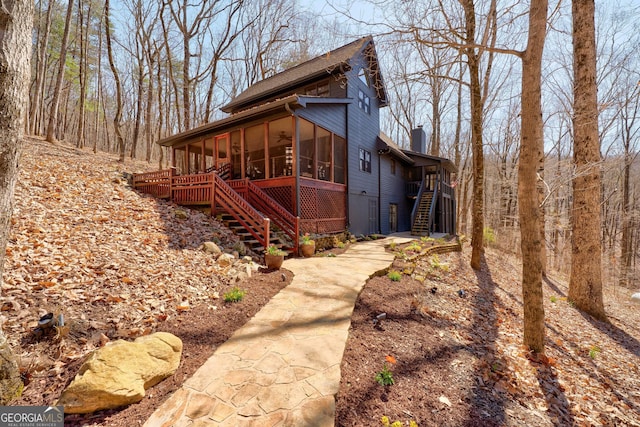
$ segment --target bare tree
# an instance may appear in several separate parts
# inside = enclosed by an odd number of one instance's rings
[[[625,99],[620,112],[620,125],[622,141],[624,149],[624,153],[622,179],[622,235],[620,244],[621,250],[620,260],[621,268],[619,280],[620,286],[629,287],[631,282],[631,275],[633,260],[633,244],[634,230],[637,226],[633,213],[633,209],[631,195],[631,169],[633,164],[638,156],[635,145],[640,129],[637,125],[637,121],[640,117],[640,80],[634,75],[635,84],[632,90],[625,93]]]
[[[467,47],[463,50],[467,60],[470,82],[471,122],[471,131],[473,166],[473,178],[474,182],[473,189],[472,226],[472,246],[471,267],[476,270],[481,270],[481,259],[484,252],[483,242],[484,216],[484,164],[483,141],[483,109],[480,78],[480,55],[475,46],[476,29],[475,8],[473,0],[459,0],[464,10],[465,20],[465,40]],[[495,9],[495,0],[492,0],[492,9]]]
[[[39,134],[41,131],[40,125],[43,120],[43,106],[44,86],[46,74],[47,62],[47,57],[46,53],[48,45],[50,33],[53,7],[55,4],[55,0],[48,0],[46,14],[43,29],[41,21],[38,27],[38,48],[36,62],[36,79],[34,83],[34,90],[31,99],[31,106],[29,118],[29,133],[33,135]],[[42,7],[42,0],[39,5]]]
[[[522,134],[518,178],[518,202],[521,233],[523,306],[524,310],[524,344],[536,353],[544,353],[544,313],[542,283],[542,238],[540,225],[541,219],[538,197],[538,192],[542,179],[539,175],[539,166],[544,163],[541,93],[542,57],[546,32],[547,0],[539,0],[531,3],[529,15],[529,30],[527,47],[522,56]]]
[[[61,92],[66,60],[67,47],[70,29],[70,25],[74,3],[73,0],[69,0],[67,9],[63,34],[60,50],[60,55],[54,91],[52,95],[52,99],[50,112],[46,134],[46,140],[49,142],[56,142],[56,128],[58,125],[58,114]]]
[[[0,290],[2,283],[2,274],[13,206],[13,196],[18,173],[18,164],[28,102],[27,97],[30,77],[31,38],[34,3],[30,0],[3,1],[0,11],[0,82],[0,154]],[[18,368],[3,331],[0,329],[0,392],[0,405],[5,405],[20,392],[22,385]]]
[[[598,129],[598,114],[596,72],[595,15],[595,0],[572,0],[573,33],[574,81],[574,162],[579,174],[573,179],[572,240],[572,258],[568,297],[580,309],[600,320],[606,320],[603,301],[601,271],[601,212],[600,143]]]
[[[116,135],[117,144],[119,151],[119,162],[125,162],[125,146],[124,139],[122,135],[121,126],[123,99],[122,101],[122,87],[118,70],[115,65],[113,57],[112,41],[110,15],[110,4],[109,0],[105,0],[105,33],[107,46],[107,50],[110,68],[113,74],[116,87],[116,112],[113,121],[114,127],[114,131]]]

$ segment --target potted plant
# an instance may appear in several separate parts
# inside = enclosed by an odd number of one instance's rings
[[[305,257],[310,257],[314,255],[315,251],[315,241],[310,237],[309,233],[305,233],[301,238],[300,246],[300,250],[301,254]]]
[[[286,252],[280,249],[274,245],[270,244],[265,251],[265,263],[268,269],[279,269],[283,263]]]

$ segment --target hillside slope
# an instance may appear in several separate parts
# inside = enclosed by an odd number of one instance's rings
[[[221,305],[221,290],[235,275],[230,266],[220,267],[212,256],[199,249],[202,242],[216,240],[225,248],[237,247],[237,238],[213,218],[194,211],[188,211],[186,219],[175,218],[176,206],[133,191],[122,177],[123,172],[136,172],[155,168],[145,163],[127,160],[124,165],[117,162],[117,157],[101,153],[97,154],[62,144],[52,145],[41,140],[31,138],[26,140],[16,192],[11,234],[6,253],[0,322],[20,360],[22,370],[32,383],[26,389],[22,404],[51,404],[59,394],[71,368],[89,352],[109,340],[121,338],[129,339],[155,331],[159,327],[198,305],[212,310]],[[47,313],[62,314],[69,328],[62,337],[53,337],[52,332],[41,334],[37,328],[39,319]]]

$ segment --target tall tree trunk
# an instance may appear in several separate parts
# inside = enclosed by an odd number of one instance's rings
[[[0,289],[2,289],[2,275],[13,206],[13,196],[18,173],[18,167],[28,102],[27,96],[29,87],[34,3],[32,0],[3,1],[0,11],[0,83],[0,154]],[[3,360],[0,364],[0,405],[5,405],[23,389],[17,364],[3,332],[0,327],[0,356]]]
[[[83,0],[79,0],[78,5],[78,11],[80,23],[80,49],[81,55],[79,59],[79,82],[80,86],[79,103],[79,112],[76,142],[76,147],[83,148],[85,144],[85,133],[87,80],[88,50],[88,44],[89,32],[88,25],[84,25],[84,15]],[[91,16],[91,10],[92,2],[88,2],[87,22],[90,22]]]
[[[519,216],[521,233],[522,267],[522,280],[524,315],[524,345],[536,353],[544,353],[544,314],[542,280],[542,253],[541,218],[538,197],[538,188],[541,184],[541,180],[538,176],[538,168],[543,159],[543,128],[541,98],[541,83],[542,57],[546,32],[547,0],[539,0],[531,3],[529,17],[528,44],[522,56],[522,108],[521,117],[522,123],[518,181]]]
[[[110,4],[109,0],[105,0],[105,31],[109,65],[114,76],[114,80],[116,85],[116,113],[113,122],[117,145],[119,152],[119,162],[125,162],[125,145],[121,130],[122,104],[122,89],[119,74],[114,62],[113,55],[111,31],[110,12]]]
[[[65,67],[67,47],[70,29],[70,24],[73,7],[73,0],[69,0],[67,10],[63,35],[61,43],[59,63],[54,91],[52,95],[52,100],[46,135],[46,140],[52,143],[56,141],[56,130],[58,119],[58,115],[59,103]]]
[[[143,104],[144,80],[145,76],[144,69],[144,61],[142,57],[143,53],[141,51],[141,41],[136,38],[136,51],[138,71],[137,82],[137,92],[135,120],[130,156],[132,159],[136,158],[136,154],[138,142],[140,136],[141,120]]]
[[[102,94],[102,74],[101,70],[102,60],[102,47],[103,39],[102,32],[103,20],[102,16],[99,22],[98,37],[98,47],[96,79],[95,100],[95,112],[94,131],[93,152],[96,153],[98,148],[99,133],[100,113]]]
[[[50,0],[48,2],[44,29],[41,36],[36,67],[37,68],[35,86],[30,113],[29,134],[36,135],[40,133],[40,124],[42,120],[42,106],[44,94],[44,89],[45,75],[47,63],[47,57],[46,53],[48,44],[51,26],[51,18],[53,6],[56,1]]]
[[[573,181],[573,198],[572,221],[573,228],[571,272],[568,295],[569,299],[580,309],[600,320],[606,320],[603,301],[601,271],[601,203],[600,145],[598,129],[598,118],[596,73],[595,8],[595,0],[572,0],[573,33],[574,86],[574,159],[577,175]]]
[[[465,41],[468,46],[465,50],[470,78],[472,152],[473,164],[472,228],[472,246],[471,267],[476,270],[481,270],[481,259],[484,252],[483,241],[484,217],[484,164],[482,131],[483,127],[483,112],[480,80],[479,76],[480,70],[479,55],[475,47],[475,33],[476,29],[475,10],[473,0],[460,0],[465,12],[465,27],[466,37]]]

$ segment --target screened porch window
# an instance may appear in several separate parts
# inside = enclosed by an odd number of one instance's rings
[[[314,124],[302,119],[299,122],[300,148],[300,175],[304,177],[315,178],[314,170],[315,158],[315,128]]]
[[[269,122],[269,139],[268,143],[269,149],[269,162],[270,166],[269,173],[271,178],[286,176],[291,176],[293,172],[292,130],[293,126],[292,118],[290,116],[275,120]]]
[[[321,127],[317,127],[317,149],[318,155],[317,178],[320,180],[331,181],[331,156],[332,148],[331,133]]]
[[[246,128],[245,133],[245,149],[246,177],[253,179],[265,179],[265,160],[264,137],[264,124],[260,124],[252,127]]]

